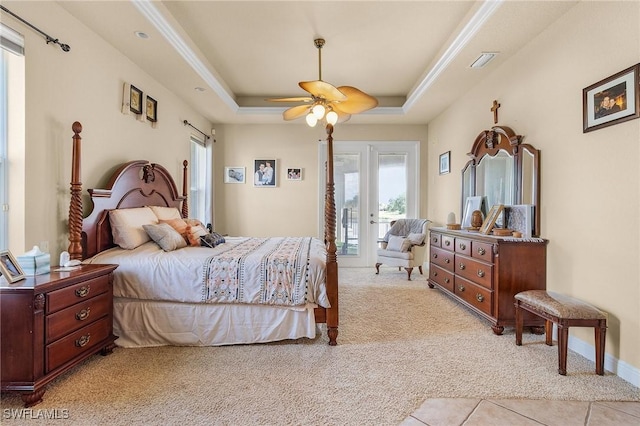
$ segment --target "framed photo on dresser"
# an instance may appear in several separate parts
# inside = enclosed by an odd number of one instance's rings
[[[14,256],[13,256],[9,250],[0,251],[0,272],[5,279],[10,283],[12,283],[24,279],[24,272]]]

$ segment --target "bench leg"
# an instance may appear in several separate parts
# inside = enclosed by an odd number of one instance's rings
[[[568,335],[569,327],[565,326],[562,322],[558,322],[558,348],[559,364],[558,372],[562,375],[566,375],[567,355]]]
[[[606,330],[606,321],[600,321],[598,326],[595,329],[595,345],[596,357],[595,362],[596,374],[600,375],[604,375],[604,356],[605,352]]]
[[[546,345],[551,346],[553,345],[553,340],[552,342],[553,336],[553,322],[549,320],[545,320],[545,341]]]
[[[521,347],[522,343],[523,323],[523,319],[522,310],[518,300],[515,304],[515,325],[516,345]]]

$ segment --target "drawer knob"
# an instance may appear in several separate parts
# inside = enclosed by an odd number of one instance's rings
[[[90,313],[90,308],[85,308],[87,309],[83,309],[75,315],[76,319],[80,321],[83,321],[89,317]]]
[[[449,246],[451,242],[448,240],[446,240],[445,243],[446,246]]]
[[[451,282],[450,281],[450,279],[449,278],[445,278],[444,282],[447,283]]]
[[[477,253],[482,256],[483,255],[485,255],[486,251],[484,248],[480,247],[479,249],[478,247]]]
[[[485,276],[485,272],[482,270],[478,270],[477,275],[478,277],[483,278]]]
[[[433,259],[437,259],[438,255],[437,257],[437,254],[433,254],[432,257]]]
[[[466,250],[466,244],[460,243],[459,246],[460,249],[462,250]]]
[[[480,294],[478,293],[476,296],[476,298],[478,302],[482,302],[484,301],[484,297]]]
[[[75,341],[75,345],[78,347],[83,347],[89,343],[90,339],[90,333],[86,334],[88,335],[84,335]]]
[[[463,285],[459,285],[458,290],[461,292],[465,291],[465,287]]]
[[[450,263],[450,259],[448,258],[446,258],[445,261],[445,263],[448,263],[446,264]]]
[[[459,269],[462,270],[464,270],[466,267],[464,263],[460,263],[459,265]]]
[[[85,297],[88,295],[90,290],[90,286],[88,285],[86,286],[84,286],[76,290],[75,293],[77,297]]]
[[[432,275],[435,277],[439,276],[438,275],[438,272],[434,271]]]

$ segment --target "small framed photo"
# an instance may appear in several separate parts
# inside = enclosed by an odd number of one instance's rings
[[[15,258],[9,250],[0,251],[0,272],[6,279],[10,283],[12,283],[24,279],[24,272],[19,264]]]
[[[277,178],[276,159],[262,159],[260,160],[254,160],[254,187],[275,187],[277,183]]]
[[[152,122],[157,122],[157,101],[149,96],[147,96],[146,99],[146,119]]]
[[[450,173],[450,151],[448,151],[440,155],[439,160],[439,174],[441,175]]]
[[[300,168],[288,168],[287,171],[287,178],[288,180],[297,181],[301,181],[302,179],[302,169]]]
[[[139,89],[132,85],[130,85],[130,111],[136,114],[142,114],[142,102],[143,92]]]
[[[504,209],[504,205],[500,204],[501,205],[493,205],[486,217],[479,231],[481,233],[485,234],[489,234],[493,228],[498,218]]]
[[[239,167],[234,166],[230,167],[225,167],[224,172],[224,183],[235,184],[233,183],[241,184],[245,183],[245,178],[246,174],[245,167]]]
[[[640,81],[639,77],[640,69],[640,64],[635,65],[583,89],[583,133],[591,131],[640,117]]]

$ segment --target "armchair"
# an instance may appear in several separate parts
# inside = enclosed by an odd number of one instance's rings
[[[411,275],[414,267],[418,267],[420,274],[423,274],[422,267],[425,258],[426,246],[427,228],[430,221],[425,219],[398,219],[391,227],[384,237],[380,247],[377,251],[376,274],[379,274],[379,267],[383,264],[400,268],[404,267],[407,272],[407,278],[411,281]]]

